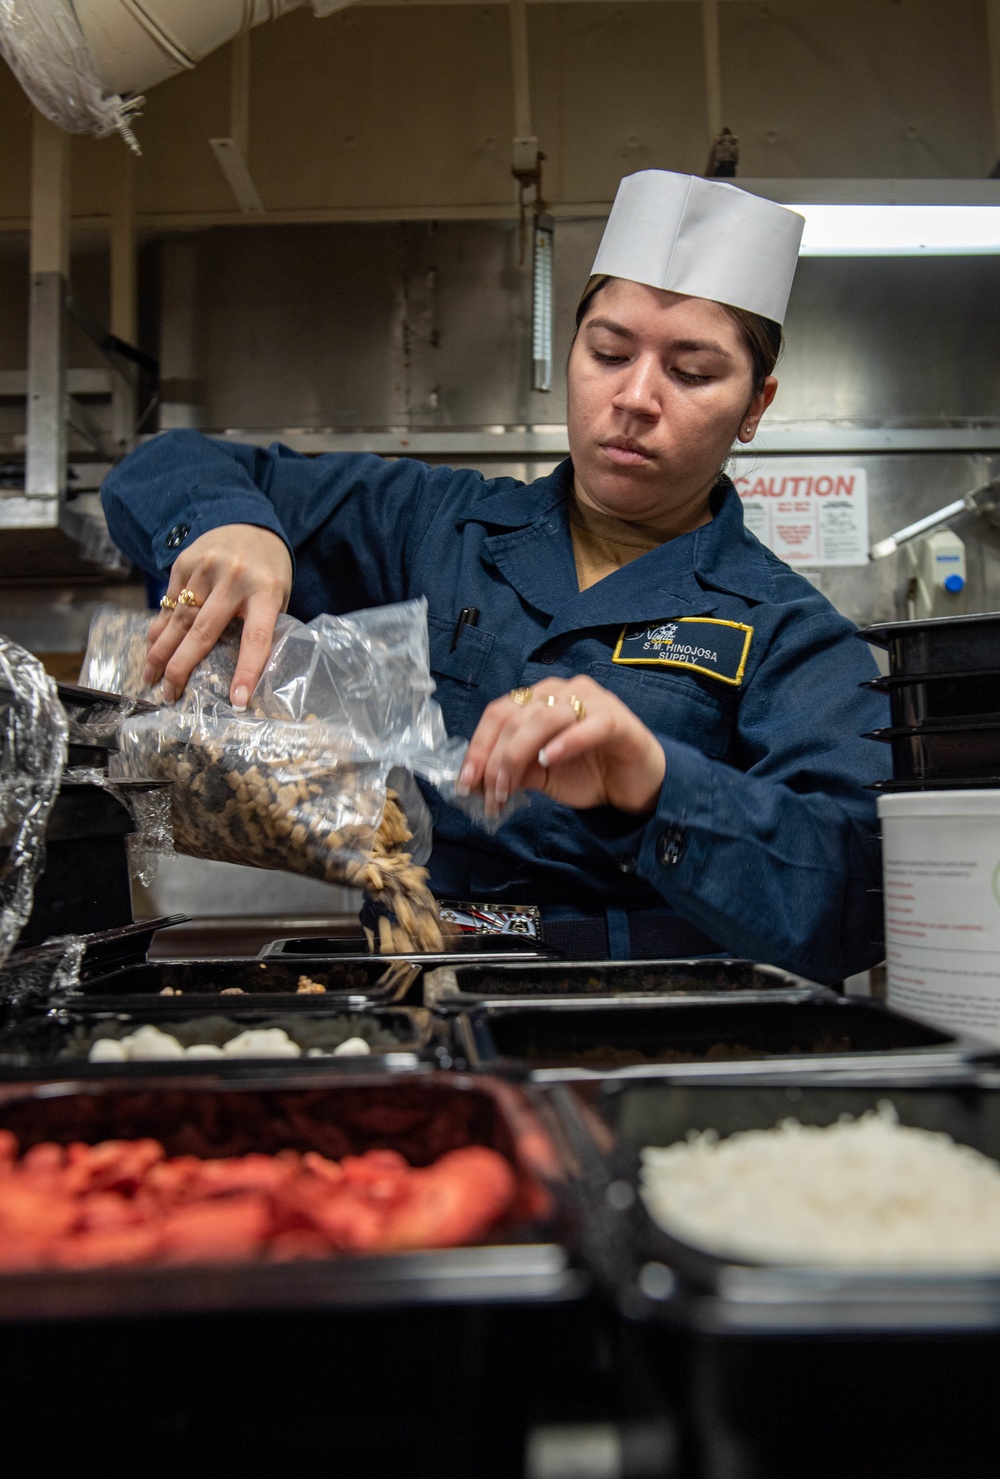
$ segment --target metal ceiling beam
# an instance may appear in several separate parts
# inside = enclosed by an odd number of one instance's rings
[[[213,226],[259,224],[320,224],[419,221],[500,221],[518,219],[518,204],[505,201],[469,205],[447,204],[413,206],[409,202],[379,206],[346,206],[268,209],[262,216],[247,217],[235,210],[177,211],[153,211],[137,214],[136,223],[142,230],[156,233],[181,232]],[[782,203],[967,204],[1000,205],[1000,179],[833,178],[765,177],[740,176],[739,187]],[[607,218],[611,199],[551,202],[546,210],[557,219],[574,220]],[[108,215],[88,213],[73,217],[74,229],[107,230]],[[0,217],[0,231],[25,231],[30,220],[23,216]]]
[[[66,440],[65,411],[67,361],[67,340],[65,324],[70,233],[69,197],[70,183],[70,137],[36,110],[33,117],[30,264],[31,279],[28,342],[25,497],[50,505],[52,523],[58,518],[58,507],[65,490]],[[45,523],[51,519],[39,509]]]
[[[125,344],[135,345],[138,338],[138,308],[134,198],[134,160],[131,151],[119,149],[115,167],[109,237],[110,275],[110,333]],[[136,399],[135,376],[115,375],[113,392],[113,444],[119,455],[130,448],[136,420]]]
[[[250,111],[250,33],[245,31],[235,37],[231,45],[230,99],[230,136],[209,139],[209,143],[222,172],[241,210],[246,214],[259,215],[264,212],[264,205],[250,173],[248,158]]]
[[[207,435],[263,447],[277,440],[307,455],[332,452],[370,452],[391,456],[514,459],[561,458],[568,454],[567,427],[559,424],[493,427],[348,430],[336,428],[204,428]],[[771,455],[832,455],[888,453],[1000,451],[1000,424],[941,427],[846,426],[834,423],[791,422],[767,424],[765,420],[754,447],[737,450],[733,455],[751,462]]]

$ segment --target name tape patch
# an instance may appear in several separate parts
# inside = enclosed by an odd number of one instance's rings
[[[720,619],[687,617],[679,618],[637,628],[623,628],[612,658],[614,664],[682,668],[715,678],[724,683],[737,686],[742,682],[753,632],[752,626]]]

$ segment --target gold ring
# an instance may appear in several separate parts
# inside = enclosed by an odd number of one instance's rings
[[[178,603],[177,600],[165,594],[161,599],[159,603],[161,609],[172,611],[175,609]]]
[[[519,687],[511,690],[508,696],[513,702],[519,706],[523,706],[532,702],[534,697],[533,689],[530,687]]]
[[[586,709],[584,704],[577,696],[570,694],[567,701],[574,713],[577,722],[583,721],[586,716]]]
[[[178,604],[186,606],[198,608],[202,604],[193,591],[187,587],[181,590],[177,600]]]
[[[544,701],[546,706],[550,707],[555,706],[557,700],[554,695],[547,695]]]

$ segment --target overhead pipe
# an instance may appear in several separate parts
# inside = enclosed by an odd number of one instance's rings
[[[261,23],[273,21],[304,4],[304,0],[166,0],[80,0],[75,0],[76,17],[107,89],[122,96],[138,93],[184,70],[191,70],[207,55]]]
[[[117,129],[134,143],[128,121],[146,89],[195,66],[210,53],[258,25],[275,20],[307,3],[319,18],[345,7],[351,0],[5,0],[0,7],[0,51],[39,110],[66,131],[104,134]]]

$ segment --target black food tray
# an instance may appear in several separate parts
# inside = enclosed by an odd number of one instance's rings
[[[986,784],[1000,771],[1000,724],[971,724],[892,728],[873,731],[866,737],[891,744],[894,779],[898,782],[979,781]]]
[[[791,993],[808,997],[833,995],[828,989],[777,968],[734,959],[697,959],[614,962],[606,961],[538,964],[460,965],[438,969],[424,977],[425,1005],[454,1009],[493,1000],[558,1001],[573,997],[652,997],[691,998],[702,1001],[715,997],[726,999],[738,992],[743,999]]]
[[[414,1165],[426,1165],[452,1149],[477,1143],[499,1151],[514,1167],[519,1188],[514,1205],[482,1245],[422,1252],[339,1257],[286,1263],[247,1262],[0,1274],[0,1322],[81,1317],[132,1317],[157,1313],[337,1307],[372,1308],[428,1304],[576,1299],[587,1287],[566,1249],[576,1243],[575,1202],[565,1194],[563,1162],[557,1145],[531,1101],[516,1087],[496,1080],[449,1075],[397,1077],[358,1075],[321,1082],[243,1083],[149,1081],[141,1090],[118,1082],[0,1087],[0,1127],[16,1134],[22,1152],[41,1142],[71,1143],[151,1137],[160,1141],[169,1155],[194,1154],[204,1157],[314,1150],[335,1159],[375,1148],[392,1148]]]
[[[469,959],[489,963],[545,961],[558,958],[558,952],[546,947],[539,939],[493,934],[449,937],[446,949],[440,952],[414,952],[406,955],[380,954],[379,958],[412,960],[428,970],[440,965],[463,964]],[[351,937],[290,937],[271,941],[260,953],[260,958],[287,957],[318,959],[333,957],[363,958],[371,954],[364,935]]]
[[[880,793],[886,793],[963,790],[995,789],[1000,788],[1000,773],[991,776],[987,775],[969,778],[956,778],[918,781],[914,780],[889,780],[870,784],[865,788]]]
[[[1000,1333],[1000,1273],[893,1273],[803,1265],[765,1265],[717,1255],[682,1242],[662,1230],[646,1212],[638,1192],[641,1147],[674,1145],[692,1133],[713,1129],[722,1137],[748,1129],[769,1129],[791,1116],[804,1124],[829,1125],[845,1114],[855,1118],[888,1100],[904,1124],[946,1134],[1000,1160],[1000,1083],[970,1069],[961,1075],[927,1073],[922,1083],[899,1081],[890,1072],[851,1082],[850,1077],[818,1084],[732,1078],[728,1083],[617,1080],[551,1089],[574,1145],[593,1169],[601,1164],[605,1189],[615,1182],[632,1190],[600,1199],[605,1251],[615,1247],[619,1254],[603,1268],[615,1283],[619,1299],[631,1314],[669,1319],[701,1333],[834,1336],[853,1332],[953,1330]]]
[[[1000,667],[989,670],[964,673],[946,673],[913,678],[881,677],[859,686],[889,695],[892,727],[921,727],[925,725],[944,724],[976,719],[1000,721]]]
[[[1000,1434],[1000,1408],[982,1396],[1000,1379],[1000,1275],[898,1275],[819,1268],[757,1265],[722,1259],[672,1239],[650,1220],[638,1195],[638,1151],[645,1145],[670,1145],[693,1131],[769,1128],[788,1116],[820,1126],[891,1101],[904,1123],[949,1135],[989,1155],[1000,1157],[1000,1083],[968,1076],[964,1082],[902,1087],[891,1079],[860,1086],[615,1082],[548,1089],[590,1178],[591,1202],[585,1222],[584,1254],[642,1342],[652,1380],[667,1403],[680,1394],[684,1471],[703,1479],[787,1479],[800,1475],[884,1479],[991,1472]]]
[[[78,992],[94,1003],[135,1007],[135,997],[154,998],[168,990],[190,1005],[204,1005],[223,1011],[258,1000],[270,1005],[300,1002],[339,1009],[343,1003],[376,1002],[387,1005],[401,1002],[419,976],[419,967],[405,961],[371,957],[350,961],[296,961],[239,959],[154,961],[125,965],[106,973],[88,974],[79,983]],[[325,993],[297,994],[298,979],[304,975],[327,988]],[[241,994],[225,994],[233,988],[240,988]]]
[[[370,1007],[363,1012],[335,1012],[311,1004],[323,998],[310,997],[280,1010],[238,1009],[209,1013],[183,1005],[183,1000],[152,1003],[125,1011],[63,1007],[35,1013],[9,1013],[0,1036],[0,1081],[73,1076],[88,1079],[138,1079],[161,1076],[203,1077],[207,1071],[227,1078],[266,1074],[310,1073],[413,1069],[449,1056],[438,1026],[424,1008]],[[99,1037],[120,1038],[147,1024],[178,1037],[182,1044],[210,1041],[220,1046],[246,1029],[281,1027],[303,1050],[300,1058],[259,1058],[148,1060],[120,1063],[88,1060],[89,1045]],[[362,1036],[373,1048],[369,1055],[332,1057],[329,1049],[352,1036]],[[310,1046],[327,1050],[323,1057],[307,1057]]]
[[[83,949],[81,965],[83,970],[96,974],[106,972],[121,965],[141,963],[145,959],[154,935],[160,930],[188,921],[190,916],[179,912],[173,915],[142,918],[108,930],[84,934],[80,937]],[[59,946],[46,943],[28,948],[17,949],[0,971],[0,997],[5,996],[4,983],[7,974],[18,964],[43,964],[51,959]]]
[[[921,677],[938,673],[950,674],[997,669],[1000,649],[1000,613],[977,614],[877,624],[860,631],[860,639],[888,650],[891,677]]]
[[[632,1001],[596,1005],[578,1001],[536,1005],[496,1003],[475,1008],[457,1018],[457,1036],[471,1066],[488,1069],[514,1066],[529,1069],[537,1082],[609,1076],[636,1077],[770,1072],[781,1060],[805,1074],[883,1066],[887,1057],[915,1072],[963,1060],[958,1041],[951,1035],[886,1009],[881,1003],[845,998],[781,1001],[643,1004]]]

